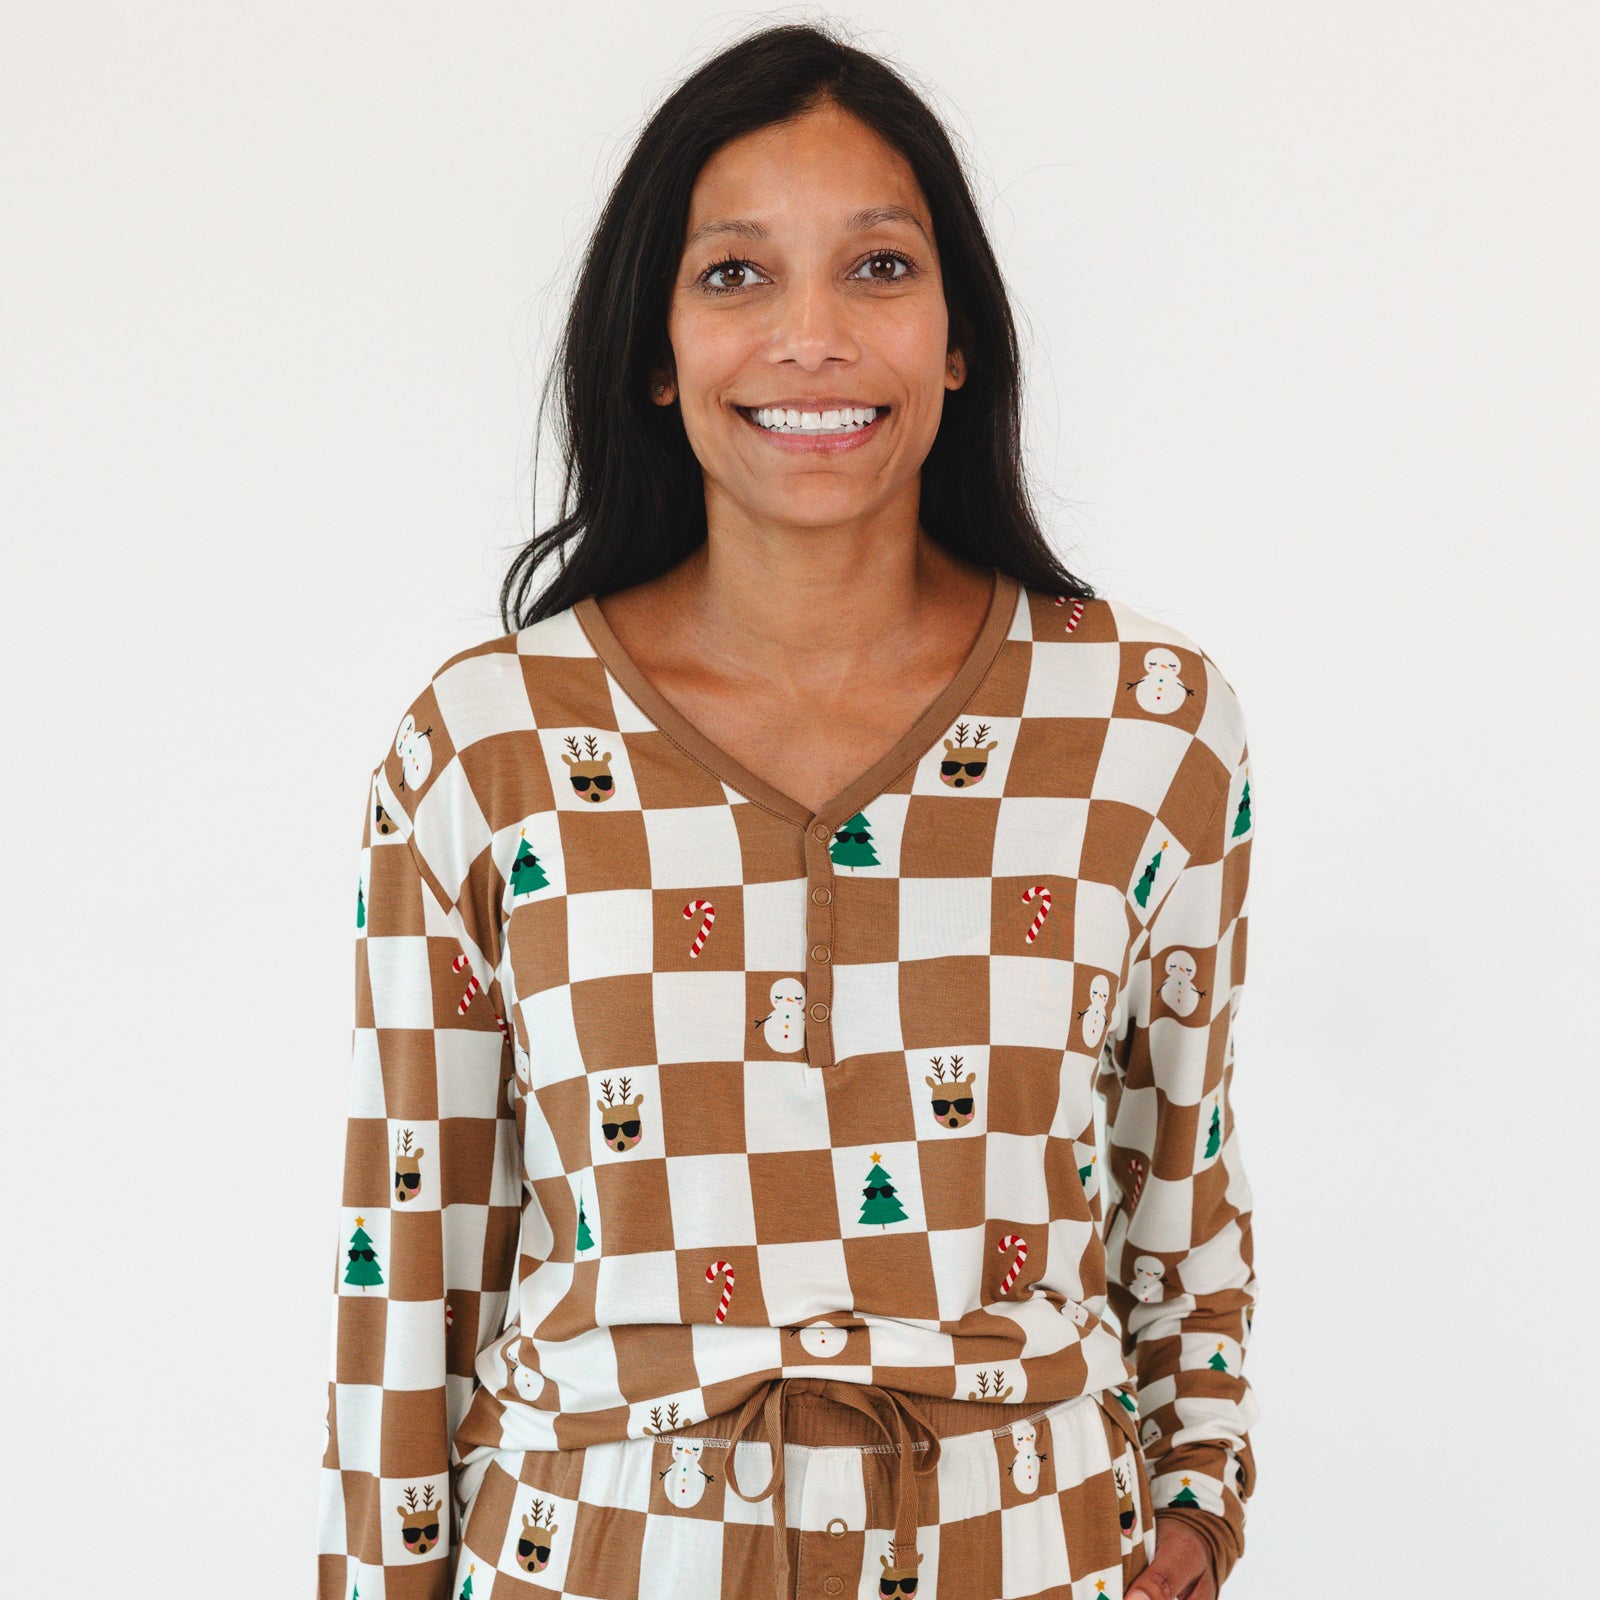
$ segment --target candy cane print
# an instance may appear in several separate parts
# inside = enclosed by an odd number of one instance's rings
[[[1070,633],[1074,631],[1083,614],[1085,607],[1084,602],[1080,597],[1073,601],[1072,609],[1064,626],[1064,632]],[[1054,603],[1059,606],[1066,602],[1066,596],[1057,596]]]
[[[1025,1237],[1007,1233],[998,1243],[997,1249],[1003,1253],[1015,1247],[1016,1253],[1015,1258],[1002,1279],[999,1292],[1001,1296],[1006,1295],[1015,1283],[1021,1269],[1026,1261],[1028,1252]]]
[[[695,912],[703,910],[705,914],[700,927],[692,943],[690,954],[691,958],[697,957],[703,947],[715,921],[715,911],[714,904],[708,900],[696,899],[685,905],[683,912],[685,919],[692,918]]]
[[[1130,1182],[1129,1201],[1131,1205],[1137,1205],[1142,1188],[1145,1174],[1145,1164],[1138,1156],[1134,1156],[1129,1159]]]
[[[715,1320],[719,1325],[725,1321],[729,1308],[735,1280],[735,1271],[732,1263],[722,1260],[713,1262],[706,1270],[706,1282],[713,1283],[719,1274],[724,1276],[724,1284],[718,1308],[715,1315]]]
[[[1025,890],[1021,898],[1025,904],[1037,897],[1040,901],[1040,908],[1033,919],[1025,938],[1025,942],[1033,942],[1051,908],[1052,900],[1050,891],[1046,885],[1035,885]]]
[[[471,975],[465,992],[458,1006],[458,1014],[465,1014],[470,1003],[476,994],[480,992],[481,987],[475,975]],[[465,953],[459,953],[452,962],[452,969],[458,973],[464,969],[469,969],[469,964]]]

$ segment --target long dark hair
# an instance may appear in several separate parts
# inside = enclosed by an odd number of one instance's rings
[[[950,136],[929,106],[891,66],[815,25],[787,24],[761,28],[717,53],[676,88],[642,128],[588,243],[550,376],[559,374],[563,479],[561,519],[518,551],[501,588],[501,612],[507,631],[530,625],[593,593],[600,597],[661,575],[691,553],[707,537],[703,477],[677,408],[652,405],[647,394],[650,371],[668,360],[667,317],[694,183],[704,163],[723,143],[831,101],[877,131],[910,165],[931,210],[952,337],[966,356],[967,380],[944,397],[940,426],[921,470],[919,516],[929,536],[959,557],[1008,572],[1027,585],[1070,597],[1095,598],[1095,589],[1065,569],[1041,531],[1028,500],[1020,436],[1020,360],[1016,331],[1002,277]],[[561,567],[541,595],[528,600],[536,569],[558,551]],[[543,396],[535,436],[542,434]]]

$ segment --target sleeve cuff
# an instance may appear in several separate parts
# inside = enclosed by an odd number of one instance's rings
[[[1213,1560],[1217,1585],[1219,1589],[1244,1551],[1245,1503],[1255,1480],[1255,1463],[1249,1438],[1239,1455],[1223,1444],[1200,1443],[1182,1446],[1148,1465],[1154,1517],[1173,1517],[1188,1523],[1205,1542]]]

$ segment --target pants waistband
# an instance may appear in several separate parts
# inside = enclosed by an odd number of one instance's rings
[[[890,1450],[894,1448],[869,1416],[829,1395],[824,1386],[832,1380],[795,1378],[785,1382],[785,1413],[782,1430],[785,1443],[809,1447]],[[980,1433],[991,1434],[1006,1433],[1014,1422],[1038,1417],[1076,1399],[1093,1402],[1088,1394],[1067,1399],[1002,1402],[951,1399],[896,1391],[912,1402],[928,1423],[933,1434],[942,1439]],[[673,1429],[673,1436],[728,1440],[739,1414],[737,1406],[699,1423]],[[740,1438],[770,1443],[764,1413],[753,1415]]]

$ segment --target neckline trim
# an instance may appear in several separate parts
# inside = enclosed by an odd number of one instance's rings
[[[831,831],[875,797],[930,748],[936,736],[946,728],[988,672],[1010,630],[1020,586],[1019,579],[1000,569],[992,567],[993,583],[988,610],[969,651],[952,678],[916,719],[912,727],[880,758],[813,814],[799,801],[752,772],[712,740],[663,696],[624,650],[592,594],[575,602],[573,612],[597,657],[655,728],[731,788],[803,829],[827,823]]]

